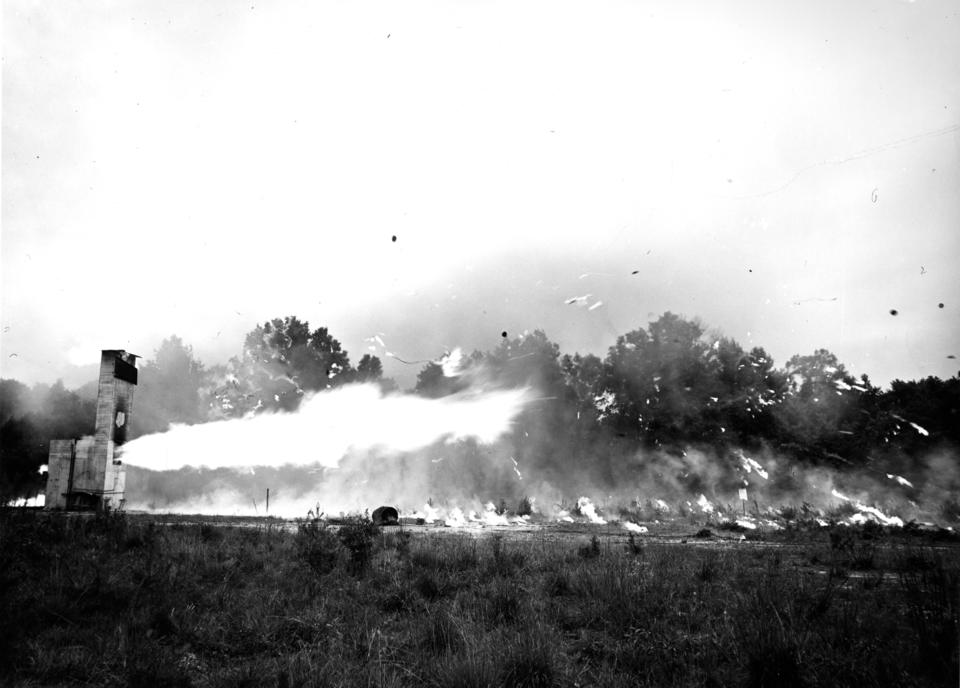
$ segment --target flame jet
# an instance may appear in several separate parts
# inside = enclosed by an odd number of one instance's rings
[[[142,437],[126,444],[125,462],[154,470],[172,470],[187,466],[240,468],[248,466],[321,465],[334,468],[349,451],[374,450],[385,456],[415,451],[441,440],[452,441],[471,438],[483,443],[492,443],[508,431],[530,396],[529,389],[514,389],[479,392],[469,391],[436,399],[397,394],[384,395],[377,386],[367,384],[347,386],[315,394],[304,401],[295,413],[268,413],[190,426],[175,426],[167,432]]]

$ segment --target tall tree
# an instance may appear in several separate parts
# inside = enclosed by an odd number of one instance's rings
[[[152,359],[140,366],[138,385],[134,400],[134,411],[131,417],[131,438],[154,432],[166,431],[171,423],[193,424],[205,420],[207,415],[203,402],[202,391],[207,381],[203,364],[195,357],[191,346],[185,344],[180,337],[173,335],[163,340]]]
[[[359,362],[358,361],[355,378],[359,382],[376,382],[382,379],[383,372],[382,365],[379,358],[365,353]]]
[[[714,439],[720,430],[716,420],[705,417],[702,411],[717,393],[717,361],[710,356],[710,347],[703,337],[705,330],[701,324],[668,312],[649,324],[647,330],[636,330],[620,337],[607,355],[605,389],[613,397],[609,407],[610,422],[623,434],[643,439],[649,444]]]
[[[293,316],[269,320],[246,335],[243,350],[240,356],[231,360],[215,394],[217,411],[223,415],[234,416],[254,412],[297,409],[305,393],[338,386],[352,380],[356,372],[351,367],[348,354],[324,326],[311,331],[308,323]]]
[[[795,355],[788,361],[784,370],[786,390],[783,400],[774,411],[783,448],[790,450],[796,455],[812,461],[849,462],[857,458],[845,455],[839,452],[852,447],[844,439],[844,433],[851,432],[847,427],[857,423],[858,397],[850,393],[858,383],[847,371],[834,354],[825,349],[819,349],[808,355]]]

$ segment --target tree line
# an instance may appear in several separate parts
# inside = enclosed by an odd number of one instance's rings
[[[824,349],[792,357],[780,368],[761,346],[746,350],[734,340],[707,329],[702,323],[667,312],[646,326],[620,335],[604,356],[565,354],[540,330],[502,339],[497,349],[463,356],[458,375],[448,376],[440,362],[425,363],[419,371],[414,388],[401,392],[394,381],[384,377],[380,358],[365,353],[355,365],[339,341],[324,327],[315,328],[294,316],[271,319],[246,334],[240,354],[221,365],[205,366],[179,336],[168,337],[141,367],[129,438],[165,430],[173,423],[191,424],[262,413],[295,411],[307,395],[351,383],[377,383],[385,393],[405,393],[437,398],[463,391],[478,377],[497,387],[529,386],[537,390],[537,398],[520,414],[507,441],[513,458],[546,479],[564,483],[581,476],[612,487],[636,474],[639,448],[681,453],[690,447],[709,448],[720,455],[736,449],[769,449],[802,464],[826,464],[841,470],[894,461],[900,466],[937,449],[960,447],[960,376],[893,382],[886,391],[872,384],[867,376],[853,377],[835,355]],[[94,432],[96,382],[68,391],[61,382],[29,386],[12,379],[0,380],[0,494],[5,499],[34,494],[44,486],[38,470],[46,461],[50,439],[77,437]]]

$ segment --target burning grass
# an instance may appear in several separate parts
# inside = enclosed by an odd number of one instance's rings
[[[379,531],[361,518],[336,529],[310,518],[295,533],[271,523],[250,526],[171,524],[115,515],[85,518],[6,512],[0,522],[0,683],[14,685],[310,686],[411,685],[457,686],[678,685],[956,685],[960,548],[880,526],[778,531],[776,547],[709,538],[669,545],[634,533],[528,533],[524,539],[501,533]]]

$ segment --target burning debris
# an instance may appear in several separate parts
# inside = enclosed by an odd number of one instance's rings
[[[644,534],[648,533],[648,528],[634,523],[632,522],[626,521],[622,524],[624,529],[631,533]]]
[[[595,507],[589,498],[585,497],[580,497],[577,501],[577,511],[588,519],[591,524],[603,525],[608,522],[598,514]]]
[[[448,527],[455,527],[459,528],[466,527],[468,523],[466,518],[460,508],[456,507],[450,511],[448,517],[444,520],[444,525]]]
[[[913,488],[914,486],[911,482],[901,476],[892,474],[886,474],[887,478],[894,481],[903,486]]]
[[[748,473],[755,472],[764,479],[769,479],[769,473],[755,460],[746,456],[740,451],[741,467]]]
[[[927,436],[930,434],[926,429],[919,425],[906,419],[899,415],[891,412],[890,416],[899,421],[907,424],[914,428],[920,435]]]
[[[858,512],[850,517],[847,522],[851,524],[861,525],[866,522],[871,520],[885,526],[895,526],[902,527],[904,524],[903,520],[896,516],[889,516],[885,514],[878,508],[866,505],[858,500],[850,498],[834,489],[830,492],[833,496],[850,504],[856,508]]]
[[[706,498],[704,494],[700,494],[698,499],[696,503],[701,512],[705,514],[713,514],[715,510],[714,505]]]

